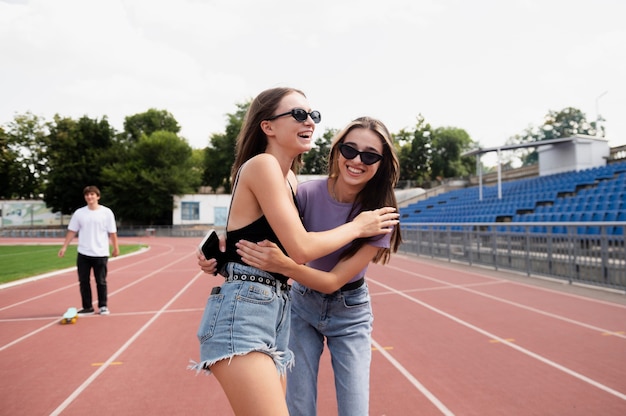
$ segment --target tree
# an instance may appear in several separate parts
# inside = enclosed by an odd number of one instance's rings
[[[299,172],[303,174],[318,175],[324,175],[328,173],[328,159],[330,152],[331,145],[333,137],[337,134],[337,130],[333,129],[327,128],[321,137],[316,140],[314,144],[314,147],[303,155],[303,165]]]
[[[572,107],[568,107],[558,112],[550,111],[546,116],[543,127],[544,135],[543,140],[570,137],[577,134],[588,135],[596,135],[595,122],[591,123],[587,122],[585,114],[580,110]]]
[[[18,198],[30,199],[37,198],[42,194],[49,169],[45,156],[47,125],[43,119],[28,112],[24,114],[15,116],[13,121],[8,123],[0,136],[0,173],[4,178],[0,191],[2,197],[7,199]]]
[[[432,179],[440,179],[466,176],[475,171],[474,167],[473,158],[461,156],[463,152],[472,148],[473,143],[468,133],[463,129],[451,127],[441,127],[433,130],[432,145],[432,158],[431,171]]]
[[[523,132],[508,139],[506,144],[522,144],[554,139],[569,137],[580,134],[593,136],[597,134],[596,126],[596,122],[588,122],[585,115],[581,110],[571,107],[567,107],[558,112],[550,110],[544,118],[543,124],[539,127],[529,126]],[[525,166],[538,163],[538,154],[534,148],[517,150],[515,155],[520,158]],[[604,135],[604,128],[602,128],[601,135]]]
[[[102,179],[106,186],[106,196],[108,205],[113,209],[119,219],[127,223],[136,224],[172,224],[173,196],[194,192],[200,183],[200,172],[193,167],[192,149],[185,140],[178,137],[175,133],[166,131],[157,131],[148,136],[143,135],[136,144],[121,160],[103,168]]]
[[[237,110],[235,113],[227,114],[228,123],[226,127],[226,132],[222,134],[212,134],[210,140],[209,146],[205,148],[205,155],[204,172],[202,176],[202,184],[211,187],[215,193],[222,187],[225,193],[231,193],[230,173],[235,157],[236,140],[242,126],[244,118],[251,101],[241,104],[237,104]]]
[[[76,209],[85,205],[82,189],[88,185],[96,185],[102,190],[106,184],[101,177],[103,167],[113,159],[115,131],[109,124],[106,116],[99,120],[83,116],[77,121],[55,115],[54,120],[50,127],[50,133],[47,139],[47,145],[46,156],[50,170],[44,196],[44,202],[55,212],[59,211],[65,214],[72,214]]]
[[[145,112],[126,117],[124,123],[124,131],[128,140],[132,142],[137,142],[142,135],[148,136],[157,131],[166,131],[178,134],[180,130],[178,123],[171,113],[165,110],[159,110],[152,108]]]
[[[408,130],[402,129],[394,138],[398,146],[398,154],[400,162],[400,179],[404,181],[414,181],[421,183],[430,178],[431,150],[431,125],[425,122],[425,118],[420,114],[417,118],[417,122],[413,130]]]
[[[10,136],[0,126],[0,199],[11,199],[17,196],[17,184],[12,180],[22,176],[18,171],[21,165],[17,162],[18,154],[14,146],[11,146]]]

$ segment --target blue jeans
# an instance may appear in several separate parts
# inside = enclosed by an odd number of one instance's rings
[[[221,285],[220,292],[209,296],[197,335],[200,342],[200,363],[192,363],[189,368],[210,373],[210,368],[215,362],[256,351],[264,353],[273,359],[279,373],[283,375],[293,363],[293,355],[288,346],[290,315],[289,291],[281,290],[280,284],[272,286],[256,282],[236,280],[230,281],[226,276],[226,282]],[[250,266],[235,263],[229,263],[224,267],[229,277],[234,273],[267,277],[273,277],[269,274]]]
[[[327,295],[294,283],[291,290],[292,304],[291,331],[289,346],[295,356],[295,363],[287,378],[287,400],[290,416],[317,416],[317,382],[320,358],[326,341],[330,352],[335,381],[339,416],[368,416],[369,406],[369,380],[371,357],[371,338],[373,317],[367,284],[350,291],[340,291]]]

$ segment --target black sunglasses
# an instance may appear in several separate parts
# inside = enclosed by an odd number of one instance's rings
[[[366,165],[372,165],[378,162],[383,159],[382,155],[377,153],[364,151],[364,152],[359,151],[353,147],[342,142],[339,146],[339,151],[343,157],[349,160],[354,159],[357,155],[360,156],[361,161]]]
[[[309,115],[314,122],[314,123],[318,124],[321,120],[321,116],[320,112],[316,110],[309,112],[303,109],[299,108],[295,108],[287,112],[277,115],[271,117],[266,120],[270,121],[286,115],[290,115],[299,122],[305,122]]]

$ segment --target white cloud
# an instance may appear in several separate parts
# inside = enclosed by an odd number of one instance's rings
[[[320,135],[325,127],[339,128],[356,116],[367,114],[381,118],[393,132],[413,126],[420,112],[433,125],[465,128],[473,139],[487,146],[499,145],[531,124],[540,124],[546,112],[571,106],[581,109],[590,121],[596,118],[596,103],[605,119],[611,145],[626,143],[626,29],[622,22],[626,3],[615,0],[496,1],[374,0],[320,0],[314,3],[296,3],[284,0],[177,0],[31,0],[15,1],[0,0],[0,92],[0,123],[10,122],[15,114],[30,111],[49,119],[56,113],[71,117],[108,117],[116,129],[121,129],[124,117],[155,108],[170,111],[182,127],[182,133],[194,147],[205,147],[211,134],[224,131],[227,114],[236,110],[236,105],[275,85],[292,85],[305,91],[313,107],[322,111],[323,121],[317,130]]]

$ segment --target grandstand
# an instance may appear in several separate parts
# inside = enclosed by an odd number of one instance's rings
[[[572,171],[501,183],[501,198],[497,185],[482,187],[483,196],[480,200],[478,186],[449,191],[409,205],[400,209],[402,222],[431,223],[445,223],[543,222],[618,221],[626,221],[626,161],[578,171]],[[623,227],[613,227],[608,231],[612,234],[623,234]],[[599,233],[599,227],[587,227],[587,233]],[[532,227],[531,232],[546,232],[545,227]],[[565,232],[565,227],[554,227],[553,232]],[[511,227],[511,231],[521,231],[521,228]]]
[[[414,200],[400,207],[403,242],[400,251],[412,254],[443,258],[449,260],[514,270],[530,275],[541,275],[565,280],[571,283],[583,283],[613,288],[626,292],[626,162],[624,158],[624,146],[604,151],[600,139],[577,137],[542,143],[537,146],[549,146],[539,154],[538,174],[521,176],[515,173],[508,176],[516,179],[502,182],[499,169],[497,184],[483,185],[481,173],[478,186],[458,187],[450,190],[436,189],[420,194],[418,202]],[[476,154],[494,150],[477,150]]]

